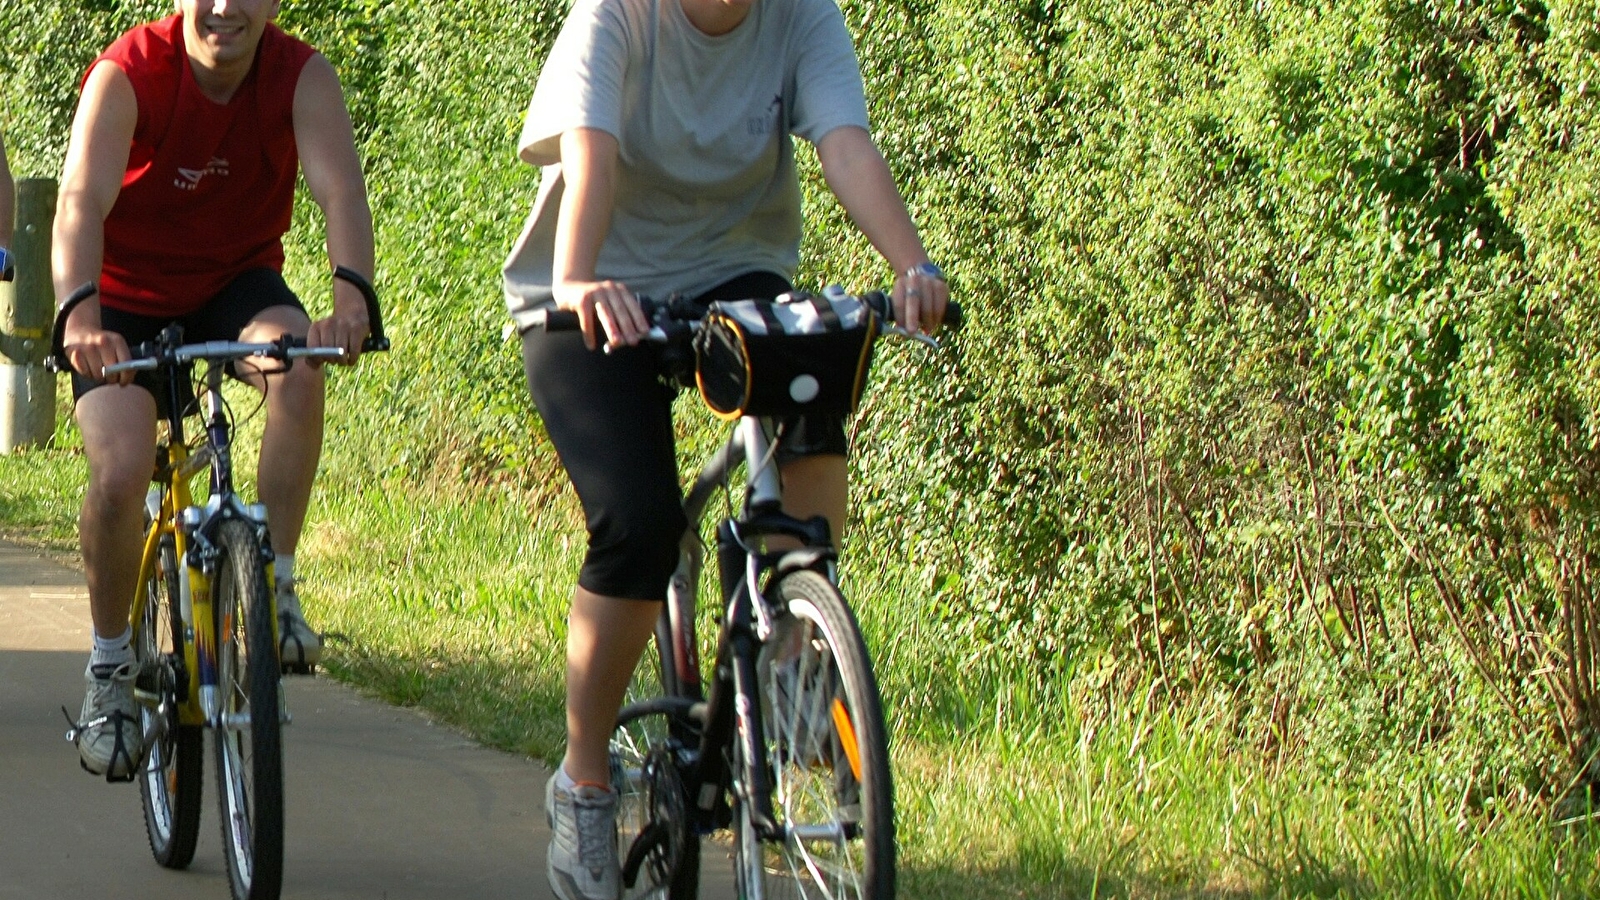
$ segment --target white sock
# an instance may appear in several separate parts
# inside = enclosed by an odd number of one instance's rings
[[[131,645],[132,629],[129,625],[119,637],[108,639],[95,633],[93,637],[93,647],[87,669],[90,674],[95,674],[93,670],[98,669],[106,673],[123,664],[134,660]]]
[[[274,570],[277,590],[282,590],[291,585],[294,579],[294,553],[280,553],[275,555]]]
[[[613,790],[610,785],[602,784],[576,782],[567,772],[563,763],[557,770],[555,777],[556,787],[561,790],[572,791],[583,789],[591,791],[599,790],[609,792]]]

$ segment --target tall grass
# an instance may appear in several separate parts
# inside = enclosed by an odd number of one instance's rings
[[[876,662],[892,727],[904,896],[995,898],[1585,897],[1600,891],[1600,840],[1583,824],[1552,825],[1546,806],[1528,792],[1498,791],[1488,799],[1456,791],[1455,759],[1423,752],[1364,771],[1342,772],[1289,753],[1268,753],[1238,734],[1240,711],[1224,690],[1175,708],[1153,684],[1112,704],[1071,676],[1034,677],[1005,662],[953,646],[931,622],[938,599],[910,565],[873,567],[864,547],[847,583]],[[349,637],[334,644],[330,670],[395,702],[415,705],[493,745],[554,761],[561,751],[564,619],[572,577],[581,558],[581,522],[569,496],[512,488],[420,492],[355,486],[326,491],[304,548],[308,607],[322,625]]]
[[[1537,797],[1501,790],[1486,799],[1457,792],[1453,759],[1425,751],[1363,771],[1341,772],[1288,752],[1268,753],[1238,734],[1239,712],[1224,690],[1174,708],[1150,684],[1108,704],[1088,672],[1033,673],[987,651],[955,645],[936,624],[940,595],[914,561],[884,559],[864,536],[848,554],[846,583],[875,658],[891,723],[904,896],[991,898],[1238,898],[1359,897],[1578,898],[1600,892],[1600,839],[1582,822],[1554,825]],[[487,744],[550,761],[559,757],[564,732],[562,666],[567,602],[582,548],[581,516],[562,486],[428,484],[336,473],[321,484],[300,554],[306,607],[315,624],[333,633],[326,671],[391,702],[418,708]],[[68,548],[84,472],[71,429],[63,425],[58,448],[0,457],[1,532],[7,537]],[[250,473],[258,418],[240,430],[240,471]],[[335,431],[364,414],[349,396],[333,413]]]

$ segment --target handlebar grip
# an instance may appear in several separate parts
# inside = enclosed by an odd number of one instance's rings
[[[959,331],[964,325],[964,313],[960,303],[950,300],[947,304],[942,323],[942,327],[946,327]]]
[[[894,322],[894,311],[890,297],[886,292],[879,290],[872,290],[861,296],[883,320]],[[941,327],[959,330],[964,326],[964,313],[960,303],[948,300]]]
[[[53,373],[72,372],[71,364],[65,353],[64,342],[66,323],[72,312],[77,306],[96,294],[98,289],[94,282],[86,282],[75,290],[60,306],[53,324],[50,354],[46,361],[46,368]]]
[[[106,366],[102,370],[102,376],[108,376],[126,371],[138,371],[153,370],[159,367],[159,362],[153,358],[144,357],[131,359],[127,361]]]
[[[390,342],[383,328],[381,312],[376,292],[370,282],[358,272],[346,266],[340,265],[335,267],[333,276],[354,285],[361,293],[366,305],[371,332],[364,340],[362,346],[362,352],[384,352],[390,350]]]
[[[528,318],[530,330],[537,329],[547,332],[576,331],[581,329],[581,321],[578,314],[569,310],[554,308],[547,308],[531,312]]]

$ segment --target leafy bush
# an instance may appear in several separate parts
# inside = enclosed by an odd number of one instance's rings
[[[1358,0],[1336,3],[843,0],[858,40],[879,136],[937,259],[946,264],[973,323],[939,358],[886,347],[878,387],[857,423],[855,572],[872,604],[898,589],[927,592],[953,657],[978,660],[950,680],[1081,686],[1105,704],[1124,704],[1133,685],[1155,684],[1149,703],[1208,693],[1232,698],[1240,741],[1351,773],[1408,747],[1457,761],[1462,797],[1559,790],[1600,745],[1600,628],[1594,596],[1600,337],[1594,260],[1600,257],[1600,6],[1591,0],[1546,3]],[[397,340],[393,358],[340,378],[336,388],[374,403],[333,402],[349,440],[330,443],[326,483],[502,483],[540,495],[562,483],[523,396],[514,340],[504,337],[496,274],[537,181],[512,155],[521,112],[563,5],[285,0],[281,22],[321,46],[341,72],[355,112],[379,227],[380,276]],[[77,75],[99,45],[165,4],[12,1],[1,10],[6,136],[23,173],[58,168]],[[868,287],[888,279],[805,159],[809,270],[817,281]],[[300,204],[290,272],[314,308],[326,292],[314,206]],[[710,432],[684,405],[687,444],[703,446]]]

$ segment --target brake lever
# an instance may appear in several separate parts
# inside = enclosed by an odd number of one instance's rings
[[[899,325],[891,325],[885,328],[886,332],[918,342],[936,351],[941,350],[941,345],[937,339],[920,331],[913,332]]]

